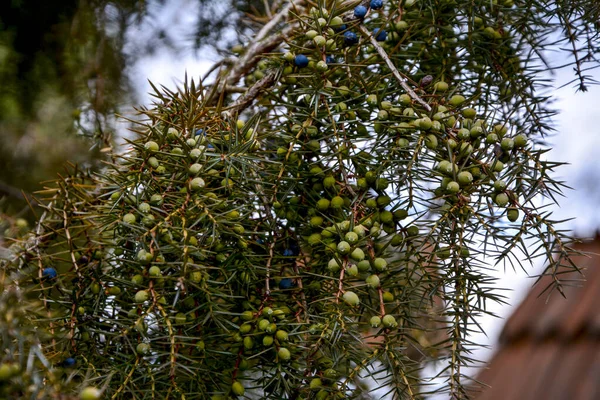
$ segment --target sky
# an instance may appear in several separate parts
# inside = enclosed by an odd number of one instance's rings
[[[553,209],[557,219],[575,218],[563,226],[574,230],[578,237],[591,237],[600,226],[600,213],[597,205],[600,201],[600,165],[598,151],[600,143],[600,86],[589,86],[588,92],[579,92],[571,85],[560,87],[574,78],[572,69],[566,68],[556,72],[553,94],[556,102],[555,106],[560,112],[555,118],[556,134],[547,140],[553,148],[548,155],[548,159],[570,163],[558,169],[554,177],[565,181],[571,188]],[[216,53],[203,51],[200,55],[191,51],[184,51],[175,56],[164,48],[140,60],[129,69],[141,103],[149,105],[152,99],[148,94],[151,90],[148,80],[174,89],[182,80],[185,73],[194,78],[204,74],[219,57]],[[526,271],[503,270],[500,266],[496,271],[498,288],[511,288],[507,293],[509,306],[490,305],[492,311],[502,318],[484,318],[481,323],[488,336],[477,335],[474,340],[491,346],[495,345],[504,321],[510,314],[514,306],[521,302],[534,281],[531,275],[541,272],[543,266],[539,261]],[[189,37],[195,20],[194,12],[188,12],[196,3],[192,0],[171,0],[167,8],[162,10],[158,23],[170,28],[170,34],[182,41]],[[145,27],[131,33],[131,41],[144,41]],[[482,350],[476,354],[482,359],[490,358],[491,350]],[[587,73],[600,82],[600,68]]]

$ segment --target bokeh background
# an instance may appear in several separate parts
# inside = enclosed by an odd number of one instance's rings
[[[124,141],[130,125],[125,118],[116,118],[115,114],[136,119],[135,107],[152,107],[152,84],[176,90],[186,75],[197,82],[217,60],[231,56],[232,45],[248,43],[254,19],[250,15],[259,14],[264,3],[260,0],[187,0],[111,1],[101,0],[27,1],[7,0],[0,13],[0,148],[0,209],[5,223],[24,217],[33,223],[35,216],[29,204],[35,203],[34,193],[44,187],[42,182],[53,179],[74,164],[99,170],[106,149]],[[600,87],[591,84],[584,93],[575,85],[573,70],[565,67],[548,74],[547,94],[551,94],[558,114],[553,118],[554,134],[546,138],[552,149],[547,155],[548,159],[569,163],[555,170],[554,176],[571,187],[552,209],[557,219],[571,219],[563,225],[582,238],[593,237],[600,226]],[[481,322],[488,335],[479,335],[473,340],[491,347],[478,350],[478,357],[485,359],[491,355],[503,322],[534,282],[533,275],[541,272],[543,265],[535,261],[517,270],[500,265],[496,267],[497,287],[506,289],[508,305],[488,304],[500,318],[487,318]],[[600,69],[587,70],[591,82],[600,81]],[[561,57],[549,52],[547,56],[551,65],[560,65]]]

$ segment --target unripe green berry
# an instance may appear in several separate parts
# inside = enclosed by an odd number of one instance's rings
[[[346,291],[342,296],[345,303],[352,307],[357,306],[360,302],[360,300],[357,294],[351,291]]]
[[[142,303],[143,303],[149,299],[149,295],[148,291],[144,290],[141,290],[136,293],[134,297],[135,302],[139,304]]]
[[[519,210],[516,208],[509,208],[507,212],[507,217],[509,221],[514,222],[518,220],[519,218]]]
[[[97,400],[101,399],[102,395],[101,392],[98,388],[94,387],[88,386],[81,391],[80,396],[80,400]]]
[[[458,177],[458,183],[462,186],[466,186],[471,184],[473,180],[473,177],[471,173],[467,171],[463,171],[458,174],[457,179]]]
[[[494,183],[494,189],[499,192],[506,190],[507,186],[506,182],[502,180],[496,180]]]
[[[465,108],[467,109],[463,109],[462,112],[463,116],[470,119],[474,119],[476,116],[476,110],[473,108]]]
[[[383,324],[386,328],[393,328],[397,327],[398,324],[394,316],[388,314],[384,316],[382,320]]]
[[[436,92],[442,92],[447,91],[449,87],[448,83],[447,83],[443,81],[439,81],[434,84],[434,88]],[[399,21],[402,22],[404,21]],[[404,23],[406,23],[405,21]]]
[[[149,152],[151,153],[155,153],[159,151],[159,146],[156,142],[152,141],[149,141],[144,144],[144,148]]]
[[[328,266],[327,267],[330,272],[334,273],[340,270],[340,265],[336,259],[334,258],[328,262]]]
[[[461,105],[466,100],[464,96],[460,95],[456,94],[458,95],[453,95],[449,100],[449,104],[453,106],[453,107],[457,107]]]
[[[150,351],[150,345],[146,343],[139,343],[136,348],[136,351],[138,355],[143,355],[141,356],[148,354]]]
[[[380,284],[380,279],[378,275],[369,275],[371,276],[367,277],[366,282],[367,286],[371,288],[378,288]]]
[[[345,241],[352,245],[358,242],[359,238],[359,236],[355,233],[352,230],[351,232],[347,232],[344,237]]]
[[[205,187],[205,182],[202,178],[198,177],[195,178],[190,181],[190,189],[194,191],[196,191],[200,190]]]
[[[508,195],[505,193],[499,193],[495,198],[495,202],[499,207],[503,207],[507,205],[509,201]]]
[[[243,385],[238,381],[234,381],[232,384],[231,389],[232,393],[236,395],[237,396],[243,396],[245,392],[245,389]]]
[[[329,208],[330,204],[330,200],[326,199],[323,198],[318,200],[316,206],[319,211],[325,211]]]
[[[503,138],[501,142],[501,146],[502,150],[507,151],[508,151],[512,150],[515,144],[513,140],[509,138]]]
[[[189,167],[188,171],[190,175],[196,175],[201,171],[202,167],[202,165],[198,163],[194,163]]]
[[[265,336],[264,335],[262,342],[264,347],[269,347],[273,345],[274,340],[273,336],[267,336],[269,335]]]
[[[136,217],[135,215],[131,213],[128,213],[123,216],[123,222],[127,224],[134,224],[136,221]]]
[[[312,39],[316,46],[321,47],[325,45],[326,43],[326,38],[320,35],[317,35]]]
[[[351,247],[349,243],[345,241],[342,241],[337,244],[337,250],[340,254],[344,255],[350,252]]]
[[[280,347],[277,353],[278,357],[279,360],[284,361],[289,361],[291,357],[291,351],[284,347]]]
[[[373,261],[373,267],[378,271],[384,271],[387,269],[387,265],[388,265],[386,260],[382,258],[375,258]]]
[[[321,386],[322,388],[322,380],[319,378],[313,378],[310,383],[309,386],[311,390],[315,390],[320,388]]]
[[[524,134],[520,134],[514,137],[514,147],[517,148],[522,148],[526,147],[527,143],[527,136],[524,135]]]
[[[391,292],[387,291],[384,291],[382,295],[383,300],[386,304],[387,303],[394,301],[395,297],[394,296]]]
[[[446,187],[446,191],[449,193],[454,194],[459,192],[460,191],[460,187],[459,183],[454,181],[450,181],[447,185]]]
[[[357,247],[357,248],[354,249],[350,255],[350,258],[355,261],[361,261],[365,259],[365,254],[363,250]]]

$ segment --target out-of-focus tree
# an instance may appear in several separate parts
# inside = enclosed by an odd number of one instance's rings
[[[3,4],[0,19],[0,142],[0,210],[10,215],[23,215],[31,217],[21,191],[28,194],[31,203],[31,193],[41,188],[40,182],[55,178],[57,173],[64,173],[65,162],[77,163],[86,168],[97,168],[107,154],[103,151],[114,144],[116,113],[136,101],[127,68],[143,56],[162,48],[184,51],[208,45],[224,52],[248,32],[253,23],[240,24],[239,19],[253,14],[258,20],[265,10],[263,1],[235,1],[228,3],[197,0],[182,2],[197,14],[197,25],[193,36],[184,41],[156,27],[162,11],[172,7],[171,1],[107,0],[10,1]],[[128,47],[128,31],[141,28],[146,29],[145,36],[149,38],[143,46]]]

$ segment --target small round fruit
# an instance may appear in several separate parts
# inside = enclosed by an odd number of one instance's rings
[[[337,244],[337,250],[340,254],[344,255],[350,252],[351,247],[349,243],[345,241],[342,241]]]
[[[186,314],[182,313],[177,313],[175,317],[175,324],[180,325],[186,324],[187,320]]]
[[[371,317],[369,322],[371,327],[374,328],[378,328],[381,324],[381,318],[378,316],[374,316],[372,317]]]
[[[331,199],[330,206],[335,209],[338,209],[343,207],[344,205],[344,199],[340,196],[336,196]]]
[[[473,181],[473,177],[471,173],[467,171],[462,171],[457,175],[459,185],[464,186],[470,185]]]
[[[287,341],[289,336],[287,332],[283,330],[278,330],[275,335],[275,336],[279,342],[283,342]]]
[[[191,175],[196,175],[201,171],[202,167],[202,165],[198,163],[194,163],[189,167],[188,171],[190,174]]]
[[[365,17],[367,13],[367,9],[365,6],[361,5],[360,5],[356,7],[355,6],[354,13],[355,18],[357,18],[361,19]]]
[[[394,301],[395,297],[392,292],[386,291],[384,291],[382,297],[384,302],[387,303]]]
[[[499,193],[495,198],[495,202],[499,207],[503,207],[507,205],[509,201],[508,195],[505,193]]]
[[[460,95],[456,94],[458,95],[453,95],[449,100],[449,104],[455,107],[457,107],[461,105],[466,100],[464,96]]]
[[[373,261],[373,267],[378,271],[384,271],[387,269],[387,265],[388,265],[386,260],[382,258],[375,258]]]
[[[46,279],[55,279],[57,276],[57,270],[51,267],[46,267],[48,268],[44,268],[42,272],[42,277]]]
[[[0,366],[0,382],[4,382],[9,380],[13,374],[11,365],[7,363],[2,363]]]
[[[316,206],[319,211],[325,211],[329,208],[330,204],[330,200],[326,199],[323,198],[318,200]]]
[[[154,265],[148,269],[148,275],[154,278],[158,278],[156,277],[162,276],[162,272],[161,272],[160,268],[155,265]]]
[[[351,291],[346,291],[343,295],[343,299],[346,304],[352,307],[358,306],[360,302],[360,300],[357,294]]]
[[[136,217],[135,215],[131,213],[128,213],[123,216],[123,222],[127,224],[134,224],[136,221]]]
[[[514,137],[514,147],[517,148],[523,148],[527,146],[527,136],[525,136],[524,134],[520,134]]]
[[[277,353],[278,357],[279,360],[284,361],[289,361],[291,357],[291,353],[290,350],[284,347],[280,347]]]
[[[329,67],[328,66],[326,62],[321,60],[322,61],[317,62],[316,66],[315,67],[316,70],[322,72],[327,71]]]
[[[237,396],[243,396],[245,392],[245,389],[243,385],[238,381],[234,381],[232,384],[231,388],[232,392],[233,393]]]
[[[310,383],[309,386],[311,390],[315,390],[321,388],[322,386],[322,380],[319,378],[313,378]]]
[[[159,146],[156,142],[152,141],[149,141],[144,144],[144,148],[149,152],[151,153],[155,153],[159,151]]]
[[[518,220],[519,216],[519,210],[516,208],[509,208],[507,212],[507,217],[509,221],[514,222]]]
[[[475,109],[473,108],[467,108],[463,110],[462,109],[462,113],[465,118],[473,119],[476,117],[477,113]]]
[[[507,186],[506,182],[502,180],[496,180],[494,183],[494,189],[499,192],[506,190]]]
[[[136,351],[138,355],[145,355],[149,353],[150,351],[150,345],[146,343],[139,343],[136,348]]]
[[[380,284],[380,279],[378,275],[369,275],[371,276],[367,277],[366,282],[367,286],[371,288],[378,288]]]
[[[308,66],[309,62],[308,58],[304,55],[297,55],[294,60],[294,63],[297,67],[302,68]]]
[[[249,350],[253,348],[254,346],[254,340],[252,337],[248,336],[245,336],[243,340],[243,345],[245,349]]]
[[[425,140],[425,144],[427,148],[432,149],[432,150],[437,148],[439,143],[437,138],[435,135],[431,134],[429,136],[428,134]]]
[[[352,245],[358,242],[359,238],[359,237],[355,232],[351,231],[349,232],[347,232],[344,237],[345,241]]]
[[[347,31],[344,34],[344,43],[346,46],[350,46],[355,44],[358,43],[358,38],[355,32]]]
[[[102,398],[101,392],[98,388],[94,387],[88,386],[81,391],[80,396],[80,400],[98,400]]]
[[[357,247],[351,252],[350,257],[353,260],[359,262],[364,260],[365,258],[365,254],[363,250]]]
[[[434,86],[435,91],[439,92],[442,91],[447,91],[449,87],[448,83],[447,83],[443,81],[439,81],[435,83]]]
[[[514,140],[509,138],[503,138],[501,142],[501,146],[502,150],[507,151],[508,151],[512,150],[515,145]]]
[[[387,315],[385,315],[382,320],[383,324],[386,328],[393,328],[397,327],[398,324],[394,316],[393,316],[389,314]]]
[[[198,177],[196,177],[190,181],[190,189],[194,191],[196,191],[200,190],[205,187],[205,182],[202,178]]]
[[[274,341],[274,340],[273,336],[265,335],[267,336],[264,336],[262,341],[263,345],[263,346],[268,347],[272,345]]]
[[[328,263],[327,269],[331,272],[334,273],[340,270],[340,265],[336,259],[334,258],[335,259],[331,259]]]
[[[370,8],[376,10],[381,9],[383,6],[383,0],[371,0],[370,3]]]
[[[135,302],[139,304],[142,303],[143,303],[149,299],[149,295],[148,291],[144,290],[141,290],[136,293],[134,297]]]
[[[460,188],[459,182],[451,181],[447,184],[446,189],[446,191],[449,193],[454,194],[459,192]]]
[[[347,266],[346,270],[346,274],[351,277],[354,277],[358,276],[359,272],[357,265],[351,264]]]

